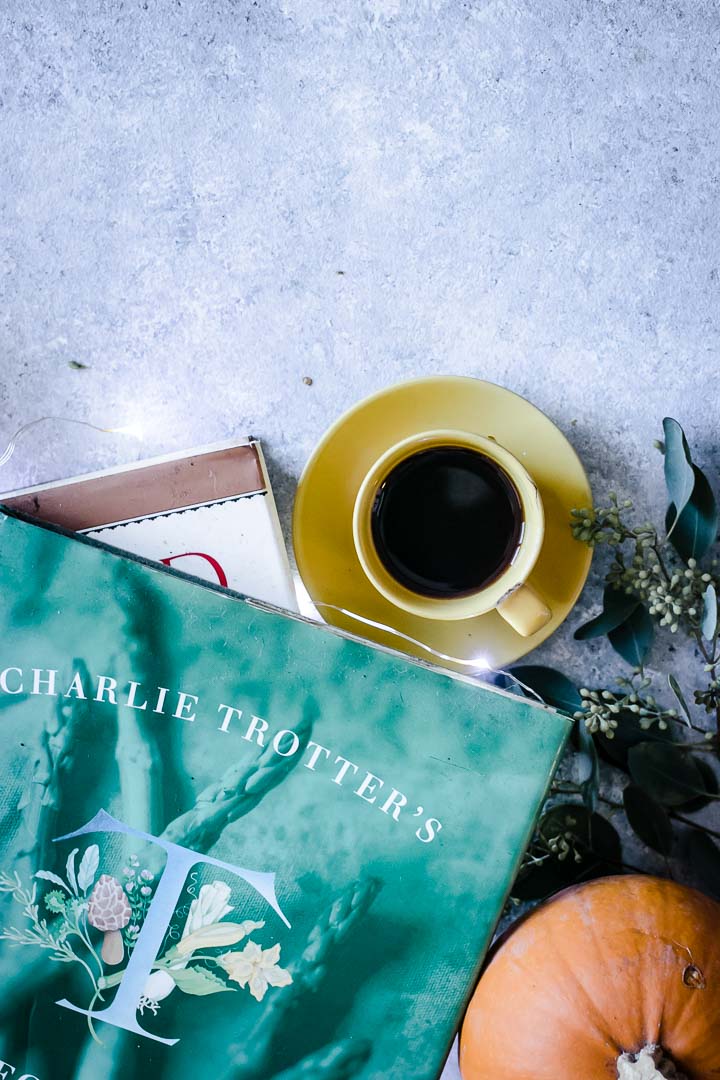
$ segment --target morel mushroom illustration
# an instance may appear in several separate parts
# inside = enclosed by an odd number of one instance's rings
[[[114,966],[122,962],[124,955],[124,945],[121,931],[130,921],[131,909],[127,898],[119,881],[110,875],[103,874],[98,880],[89,898],[88,911],[88,922],[94,927],[104,933],[101,955],[106,964]]]

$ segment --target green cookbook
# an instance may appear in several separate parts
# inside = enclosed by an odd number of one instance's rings
[[[567,735],[569,721],[543,706],[471,682],[90,541],[0,511],[0,1063],[12,1080],[270,1080],[431,1080],[437,1078]]]

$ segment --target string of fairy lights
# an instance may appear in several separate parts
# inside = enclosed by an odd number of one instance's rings
[[[50,416],[44,416],[28,422],[16,430],[0,457],[0,468],[8,463],[15,451],[19,440],[30,430],[39,425],[49,422],[68,423],[83,426],[102,433],[127,435],[138,439],[142,439],[142,432],[138,425],[128,425],[116,427],[103,427],[88,421],[70,417]]]
[[[357,622],[381,631],[406,642],[424,651],[438,660],[465,668],[471,676],[490,675],[498,675],[506,677],[511,683],[520,687],[543,704],[543,698],[532,688],[524,683],[511,671],[492,667],[484,657],[461,658],[442,652],[422,641],[383,623],[366,617],[337,605],[315,600],[313,605],[320,609],[330,609]]]
[[[537,692],[517,678],[511,671],[492,667],[484,657],[460,658],[444,652],[391,626],[332,603],[312,600],[314,609],[331,610],[362,625],[378,630],[418,649],[442,663],[450,663],[466,671],[470,676],[478,678],[490,675],[503,676],[539,701],[543,700]],[[44,416],[27,422],[14,432],[0,458],[0,468],[8,463],[17,449],[18,442],[32,429],[47,422],[65,423],[79,425],[104,434],[126,435],[141,440],[144,435],[139,425],[131,424],[114,427],[104,427],[83,419],[55,416]]]

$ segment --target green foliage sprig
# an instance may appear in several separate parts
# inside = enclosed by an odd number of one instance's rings
[[[515,900],[538,899],[572,883],[604,874],[638,870],[627,861],[616,823],[623,818],[640,842],[662,858],[667,875],[686,878],[720,898],[720,833],[695,814],[720,799],[717,770],[720,747],[720,630],[718,612],[720,577],[714,550],[718,540],[719,508],[709,480],[693,460],[685,434],[675,419],[663,420],[663,439],[655,444],[663,455],[668,504],[662,529],[650,521],[633,521],[633,502],[610,492],[606,505],[573,509],[570,526],[577,541],[609,550],[601,611],[574,632],[580,642],[604,637],[632,670],[611,680],[611,685],[577,687],[559,671],[536,665],[514,667],[513,675],[547,702],[574,719],[572,754],[561,780],[556,781],[513,891]],[[692,691],[685,693],[674,671],[651,672],[646,663],[659,633],[686,637],[700,659]]]

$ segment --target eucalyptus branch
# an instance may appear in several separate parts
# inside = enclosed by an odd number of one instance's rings
[[[633,671],[617,680],[619,688],[575,686],[559,672],[540,667],[524,668],[523,681],[547,702],[568,712],[577,723],[575,746],[583,783],[557,782],[551,786],[551,801],[523,866],[524,875],[543,865],[542,889],[552,880],[553,857],[558,863],[558,888],[575,879],[587,877],[590,852],[607,865],[636,870],[621,858],[621,839],[608,819],[622,816],[640,840],[663,858],[669,875],[675,823],[705,834],[705,843],[695,847],[693,876],[704,873],[708,890],[720,895],[720,852],[711,839],[720,840],[720,833],[676,810],[697,800],[719,802],[716,759],[720,750],[720,618],[717,600],[720,589],[718,558],[714,558],[720,527],[719,505],[706,476],[694,462],[680,424],[665,417],[662,449],[669,501],[664,530],[649,521],[633,521],[632,502],[611,492],[605,504],[572,510],[570,525],[574,538],[594,549],[604,545],[611,554],[605,576],[602,612],[575,630],[575,637],[582,640],[604,637]],[[648,658],[657,630],[684,637],[702,661],[703,672],[687,697],[674,672],[665,672],[665,688],[651,692],[652,679],[646,674]],[[609,773],[626,775],[622,803],[603,790]],[[593,847],[596,829],[603,849]],[[701,708],[710,719],[703,723]]]
[[[711,557],[720,526],[718,503],[703,472],[693,463],[687,441],[677,421],[665,417],[664,467],[669,500],[664,536],[652,522],[634,523],[629,516],[634,504],[611,491],[607,504],[573,510],[570,525],[574,538],[594,548],[604,543],[611,552],[601,613],[574,632],[581,640],[606,635],[615,651],[635,670],[631,676],[617,679],[621,689],[575,687],[558,672],[535,668],[534,692],[571,713],[579,727],[576,743],[582,762],[583,783],[556,782],[550,791],[554,801],[542,820],[524,869],[547,863],[547,852],[567,867],[578,863],[578,875],[586,874],[587,840],[598,822],[597,804],[613,815],[625,814],[630,828],[663,858],[669,875],[674,821],[705,834],[708,844],[700,850],[709,876],[708,889],[717,892],[720,854],[709,838],[720,839],[720,833],[676,810],[698,798],[718,802],[717,773],[711,766],[720,751],[720,636],[718,559]],[[674,673],[666,674],[666,689],[676,701],[654,698],[646,668],[656,629],[684,636],[702,658],[705,677],[686,699]],[[612,853],[622,850],[620,838],[603,818],[609,852],[594,852],[607,864],[634,869]],[[600,789],[609,769],[629,775],[621,803]],[[691,704],[709,715],[716,730],[709,730]],[[616,753],[610,749],[614,738],[622,744]],[[557,801],[558,795],[573,798],[571,802]],[[599,750],[606,761],[600,769]]]

